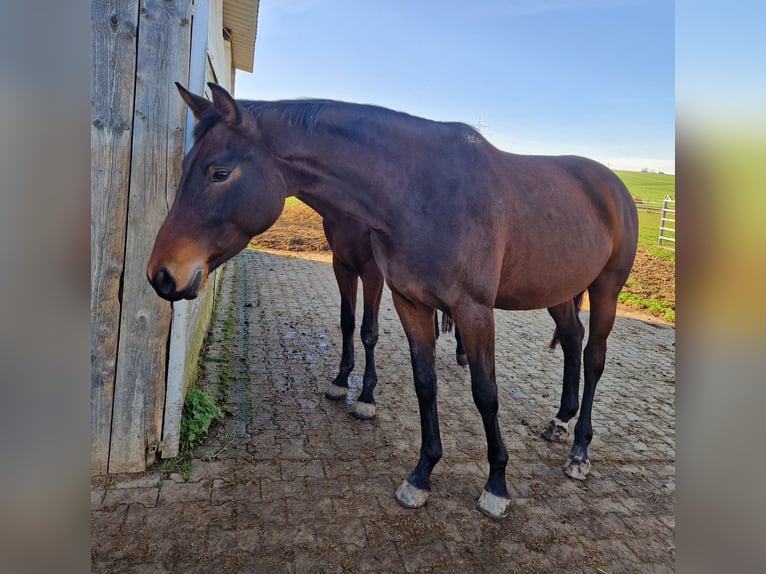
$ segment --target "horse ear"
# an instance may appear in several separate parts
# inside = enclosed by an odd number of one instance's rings
[[[230,94],[223,88],[215,83],[209,82],[208,84],[213,96],[213,103],[216,109],[221,116],[225,123],[231,127],[238,127],[242,122],[242,117],[240,107]]]
[[[177,82],[174,82],[184,102],[188,105],[197,120],[202,114],[212,103],[208,100],[200,96],[194,94],[185,89],[182,85]]]

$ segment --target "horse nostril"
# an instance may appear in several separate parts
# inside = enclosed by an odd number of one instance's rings
[[[165,267],[161,267],[155,274],[152,280],[152,284],[159,295],[167,298],[176,291],[176,283],[171,273]]]

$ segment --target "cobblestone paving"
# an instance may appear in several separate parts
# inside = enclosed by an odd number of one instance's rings
[[[423,509],[405,510],[395,500],[394,491],[417,461],[420,440],[419,421],[406,340],[387,291],[381,307],[376,420],[359,422],[347,415],[346,404],[329,402],[322,396],[340,360],[339,300],[330,264],[246,250],[226,265],[208,346],[201,365],[199,385],[216,394],[222,368],[228,373],[227,418],[213,430],[214,439],[196,450],[188,482],[153,469],[142,475],[95,478],[91,485],[93,572],[471,572],[672,572],[674,563],[675,432],[674,411],[675,330],[669,326],[619,317],[609,340],[608,362],[596,395],[590,476],[585,483],[569,479],[561,472],[570,445],[546,443],[538,435],[558,406],[563,361],[559,350],[547,351],[554,324],[546,312],[496,312],[497,378],[500,391],[500,425],[509,454],[508,482],[513,501],[508,518],[497,522],[474,509],[487,473],[484,432],[471,397],[468,371],[454,362],[454,337],[444,334],[437,344],[438,397],[444,456],[433,473],[431,498]],[[363,365],[362,345],[358,342],[352,392],[359,393]],[[224,345],[225,320],[232,317],[230,341]]]

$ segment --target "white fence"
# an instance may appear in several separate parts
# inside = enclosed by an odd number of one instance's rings
[[[658,240],[658,246],[675,251],[675,234],[676,224],[675,215],[676,211],[675,206],[675,200],[666,194],[662,205],[660,225]]]

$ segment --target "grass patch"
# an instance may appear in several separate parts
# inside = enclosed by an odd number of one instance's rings
[[[208,394],[192,386],[187,392],[181,422],[180,445],[181,453],[191,456],[194,448],[198,444],[206,437],[210,426],[213,421],[223,416],[223,412]]]
[[[626,186],[634,199],[642,199],[649,202],[662,202],[665,196],[675,197],[675,175],[638,172],[614,171]],[[633,290],[644,291],[643,289],[635,289],[635,281],[630,279],[619,295],[618,301],[629,306],[648,311],[650,314],[661,317],[670,322],[675,322],[675,295],[664,292],[661,283],[654,286],[658,298],[651,294],[639,294],[630,292],[633,286]],[[660,228],[661,214],[639,210],[638,244],[644,247],[647,253],[655,257],[675,262],[675,251],[658,246],[658,239]],[[666,300],[660,299],[664,295]]]
[[[642,199],[649,202],[662,202],[666,195],[675,199],[675,175],[624,171],[614,170],[626,186],[634,199]],[[639,221],[638,244],[646,247],[648,252],[660,258],[675,260],[675,251],[658,246],[658,240],[661,217],[661,213],[654,213],[638,210]]]
[[[165,473],[176,472],[182,474],[184,480],[188,481],[190,474],[194,448],[206,438],[210,427],[213,421],[222,418],[224,414],[211,397],[206,393],[192,386],[187,392],[182,413],[180,433],[179,454],[175,458],[163,460],[161,468]]]
[[[205,357],[206,351],[204,347],[200,355],[198,376],[206,371],[205,363],[218,363],[218,399],[223,401],[223,410],[219,405],[215,398],[197,387],[197,380],[187,391],[183,406],[180,426],[179,451],[176,457],[163,460],[161,466],[163,473],[180,473],[188,482],[195,447],[206,440],[212,424],[225,416],[225,400],[229,397],[231,376],[230,343],[233,339],[235,312],[233,302],[230,302],[226,312],[221,340],[225,353],[220,359]],[[218,293],[213,313],[217,314],[220,310],[222,293]],[[205,456],[202,460],[211,460],[211,456]],[[207,338],[214,338],[211,331]]]
[[[666,194],[675,199],[675,175],[615,170],[614,171],[627,187],[634,198],[638,198],[648,201],[663,201]]]
[[[639,219],[638,244],[645,246],[648,252],[655,256],[675,261],[675,251],[658,246],[658,240],[661,218],[661,214],[642,211],[638,211],[638,215]]]
[[[632,172],[615,170],[615,172],[625,184],[633,198],[651,202],[662,202],[666,195],[675,199],[675,175],[638,172]],[[639,220],[638,244],[646,247],[647,251],[653,255],[666,259],[675,260],[675,251],[658,246],[658,241],[660,226],[661,214],[638,210]]]
[[[662,317],[669,322],[675,322],[675,311],[672,305],[666,302],[650,298],[644,298],[624,290],[618,296],[618,302],[634,307],[647,310],[654,314]]]
[[[293,196],[290,196],[286,198],[285,203],[284,202],[285,207],[300,204],[301,202],[297,197]]]

